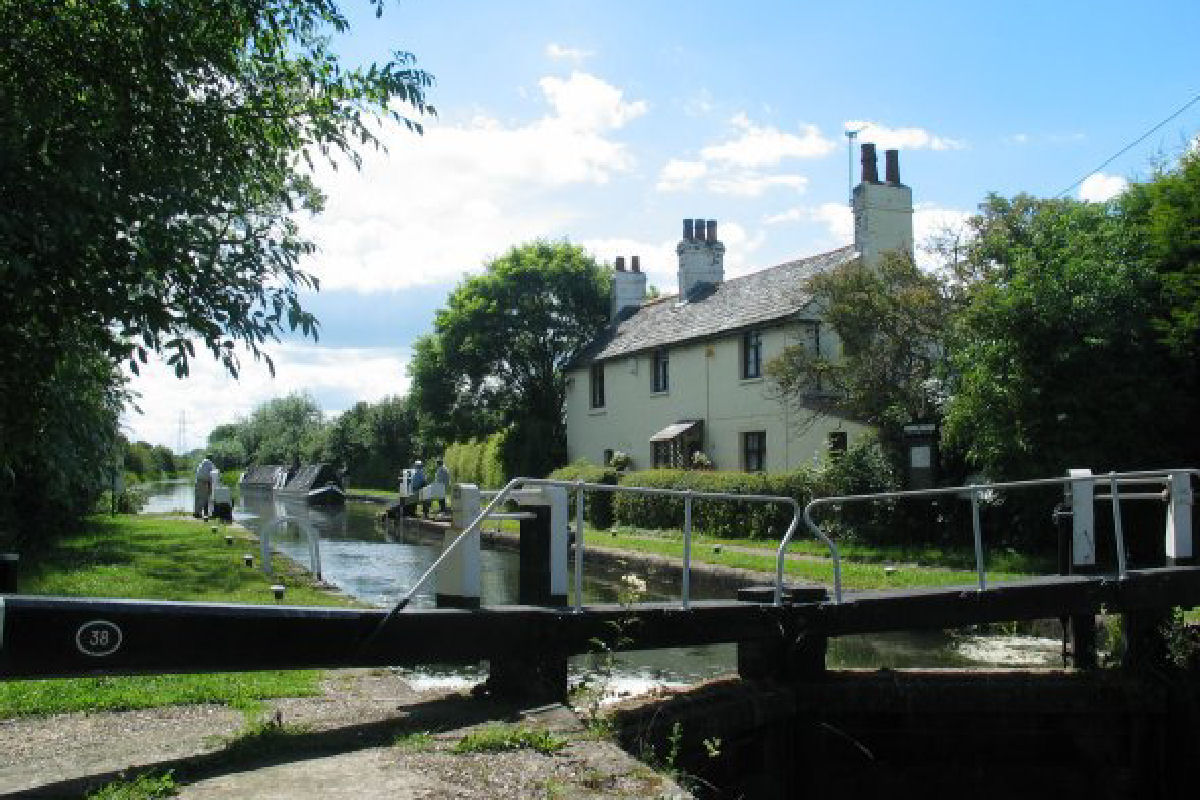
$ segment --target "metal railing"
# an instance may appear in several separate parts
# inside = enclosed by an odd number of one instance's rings
[[[304,519],[289,515],[275,518],[263,526],[259,535],[261,551],[260,561],[262,569],[265,575],[269,576],[273,574],[272,558],[273,550],[271,540],[272,534],[277,528],[281,528],[292,522],[296,523],[298,529],[307,539],[309,551],[310,572],[318,581],[322,580],[322,572],[320,550],[320,534],[306,526]]]
[[[1187,468],[1139,471],[1082,476],[1073,476],[949,487],[821,498],[811,501],[805,508],[803,514],[806,525],[813,534],[823,540],[832,541],[813,520],[813,513],[818,509],[829,506],[929,497],[967,496],[972,505],[972,524],[978,586],[980,591],[986,589],[986,575],[979,507],[982,496],[999,491],[1054,486],[1066,486],[1089,482],[1095,485],[1107,485],[1109,493],[1093,497],[1097,501],[1108,498],[1111,502],[1118,577],[1123,580],[1127,574],[1124,534],[1120,504],[1122,500],[1167,500],[1170,492],[1166,487],[1172,474],[1200,475],[1200,470]],[[794,532],[791,528],[780,543],[777,569],[776,604],[780,601],[785,550]],[[840,561],[834,558],[834,602],[842,602]],[[1121,495],[1121,486],[1142,486],[1164,484],[1161,492],[1133,492]]]
[[[575,612],[582,612],[583,566],[585,551],[585,491],[677,497],[684,502],[683,557],[681,604],[686,610],[690,603],[690,581],[693,502],[697,500],[709,500],[777,504],[792,508],[792,517],[781,544],[774,598],[776,606],[782,603],[782,569],[783,549],[798,528],[802,513],[798,502],[792,497],[712,492],[627,486],[547,479],[515,478],[497,492],[471,523],[449,544],[396,605],[389,617],[406,607],[454,549],[471,534],[479,530],[484,521],[495,514],[496,510],[520,488],[556,487],[575,492],[576,533],[574,570]],[[818,529],[813,528],[814,535],[828,545],[838,575],[839,556],[835,542]]]

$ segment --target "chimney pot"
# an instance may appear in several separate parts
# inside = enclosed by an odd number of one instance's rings
[[[861,147],[862,183],[879,183],[877,163],[876,147],[874,143],[863,143]]]
[[[686,240],[690,240],[694,238],[694,220],[686,217],[683,221],[683,238]]]
[[[625,272],[625,260],[624,256],[617,256],[615,260],[615,270],[619,272]]]
[[[898,150],[894,149],[885,150],[885,179],[887,184],[896,185],[900,185],[900,178],[898,154]]]
[[[640,273],[640,256],[634,254],[631,258],[631,271],[635,273]]]
[[[706,220],[706,240],[709,242],[717,242],[717,220]]]

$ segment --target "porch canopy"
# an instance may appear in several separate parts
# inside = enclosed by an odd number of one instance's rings
[[[664,442],[673,440],[690,431],[700,424],[701,420],[685,420],[670,424],[650,437],[650,442]]]

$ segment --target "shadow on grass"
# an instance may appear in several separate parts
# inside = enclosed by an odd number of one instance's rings
[[[398,736],[423,732],[451,730],[491,721],[518,722],[520,706],[459,694],[397,708],[394,718],[318,731],[279,721],[253,723],[242,731],[227,738],[223,747],[214,752],[126,767],[65,780],[6,794],[6,798],[82,797],[109,783],[127,778],[131,774],[172,774],[178,783],[183,784],[237,772],[393,745]]]

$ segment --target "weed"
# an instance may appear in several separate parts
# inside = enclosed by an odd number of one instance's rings
[[[719,758],[721,754],[722,742],[721,737],[710,737],[702,740],[702,744],[708,757],[712,759]]]
[[[435,740],[432,734],[427,731],[415,731],[398,734],[393,741],[393,746],[408,752],[426,752],[432,750],[435,745]]]
[[[240,731],[222,740],[225,754],[237,759],[252,758],[274,755],[290,749],[296,737],[310,732],[311,728],[306,725],[283,722],[282,713],[276,712],[272,718],[266,720],[258,719],[250,719]]]
[[[121,778],[103,786],[87,795],[87,800],[155,800],[175,796],[178,790],[172,771],[161,774],[144,773],[131,778]]]
[[[544,755],[553,755],[565,747],[568,742],[544,729],[530,728],[517,726],[493,725],[464,735],[453,748],[453,752],[457,754],[501,752],[528,748]]]

